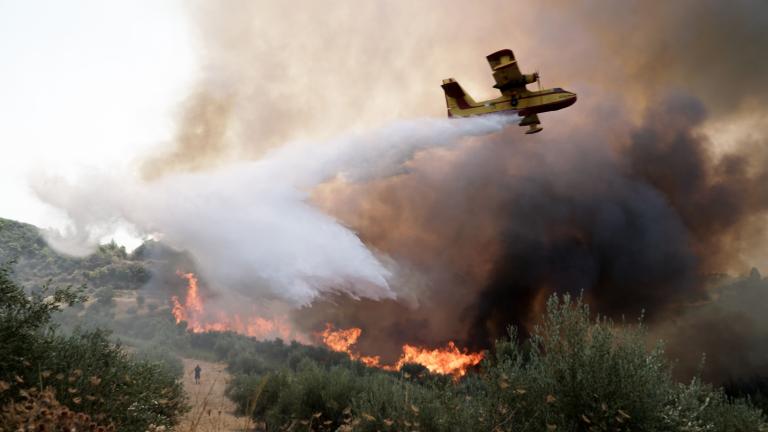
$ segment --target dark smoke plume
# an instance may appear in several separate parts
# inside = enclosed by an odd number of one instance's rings
[[[768,3],[761,0],[685,0],[661,3],[643,1],[607,2],[549,0],[533,4],[493,0],[480,5],[444,1],[368,3],[333,2],[332,6],[301,0],[287,9],[276,4],[198,5],[192,11],[203,38],[205,72],[184,111],[173,149],[144,163],[146,178],[160,177],[176,170],[198,170],[232,158],[260,158],[264,152],[294,139],[334,135],[354,124],[362,129],[395,118],[443,114],[439,79],[455,75],[477,98],[488,96],[492,83],[482,56],[498,48],[513,47],[525,69],[541,68],[547,85],[560,85],[580,93],[579,103],[570,110],[545,116],[545,133],[525,138],[516,130],[463,143],[457,150],[426,150],[405,164],[402,175],[357,183],[335,179],[313,189],[313,202],[354,229],[366,246],[397,270],[390,283],[398,298],[373,301],[340,294],[327,295],[295,313],[296,322],[310,332],[327,322],[364,328],[359,348],[365,353],[396,356],[402,343],[441,344],[451,339],[474,348],[487,347],[513,323],[527,329],[538,315],[543,299],[551,292],[583,293],[599,313],[632,319],[643,310],[661,335],[693,353],[726,349],[739,352],[734,357],[751,358],[754,338],[768,328],[736,307],[724,312],[690,306],[718,296],[704,284],[708,273],[744,271],[765,258],[765,212],[768,201],[768,156],[765,144],[768,61]],[[727,320],[729,340],[708,330]],[[711,366],[718,369],[755,364],[718,361]],[[681,361],[697,364],[698,354]]]
[[[334,299],[301,312],[302,322],[311,327],[328,320],[364,328],[363,342],[378,354],[384,344],[393,352],[400,343],[414,341],[437,344],[452,338],[472,348],[487,348],[513,324],[524,330],[536,321],[543,300],[551,292],[583,293],[598,313],[632,320],[644,312],[652,324],[680,313],[687,305],[708,299],[704,276],[732,264],[741,231],[755,232],[754,222],[765,212],[766,200],[759,186],[767,174],[766,165],[753,163],[742,153],[715,154],[713,142],[700,129],[707,119],[706,108],[695,98],[675,93],[651,105],[640,124],[624,123],[622,135],[578,132],[565,136],[548,137],[545,142],[526,141],[514,130],[470,142],[452,154],[425,153],[409,165],[409,174],[362,185],[328,185],[316,193],[316,200],[356,229],[367,244],[416,269],[427,281],[403,279],[398,286],[418,298],[413,304],[396,307],[389,304]]]
[[[731,117],[735,114],[743,115],[750,111],[761,110],[768,91],[765,80],[768,63],[765,48],[768,44],[768,2],[760,0],[739,0],[726,2],[715,0],[687,0],[671,2],[650,2],[639,0],[620,2],[605,2],[554,0],[548,3],[555,6],[565,18],[570,31],[555,35],[555,40],[567,44],[567,38],[579,29],[591,37],[591,44],[576,44],[577,50],[573,54],[595,62],[578,62],[579,75],[591,76],[617,90],[622,89],[636,99],[652,102],[673,87],[698,96],[715,114]]]
[[[726,153],[718,157],[713,154],[715,145],[699,128],[704,125],[707,118],[706,108],[695,98],[677,95],[660,102],[660,106],[646,113],[643,126],[632,133],[627,155],[633,173],[661,192],[676,210],[691,233],[696,253],[708,261],[708,268],[713,270],[733,259],[734,248],[745,222],[762,213],[768,208],[768,170],[764,151],[746,151],[737,147],[737,152]]]
[[[621,147],[618,166],[589,163],[595,157],[586,151],[571,164],[584,178],[573,179],[566,173],[567,186],[553,178],[563,173],[542,176],[546,168],[523,183],[514,183],[502,205],[509,215],[502,233],[503,246],[494,271],[473,310],[476,314],[474,341],[488,341],[503,334],[504,326],[510,323],[524,324],[540,291],[584,293],[601,313],[613,316],[637,315],[643,310],[652,318],[683,302],[693,302],[704,297],[701,276],[721,268],[734,258],[723,253],[732,254],[740,230],[765,210],[768,200],[762,191],[768,170],[766,165],[752,166],[744,154],[726,154],[716,158],[712,153],[714,146],[707,136],[697,130],[707,118],[706,109],[696,98],[674,94],[653,105],[645,114],[643,124],[631,131],[628,145]]]

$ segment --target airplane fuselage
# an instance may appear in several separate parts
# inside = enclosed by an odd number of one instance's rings
[[[559,110],[572,105],[577,101],[577,94],[558,88],[552,88],[538,91],[526,91],[515,94],[501,96],[497,98],[485,101],[478,102],[471,106],[462,107],[459,109],[449,109],[448,115],[452,117],[463,117],[496,113],[510,112],[510,114],[515,113],[523,117],[530,115],[546,112]]]

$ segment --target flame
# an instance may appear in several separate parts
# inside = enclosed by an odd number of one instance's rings
[[[203,307],[198,290],[198,278],[192,273],[184,273],[180,271],[177,271],[177,275],[184,278],[188,281],[188,288],[185,303],[185,308],[192,313],[200,313],[203,311]]]
[[[430,349],[422,348],[406,344],[403,347],[403,352],[396,366],[397,370],[407,363],[416,363],[425,366],[430,372],[444,374],[462,376],[466,373],[467,369],[479,363],[483,358],[483,353],[463,353],[455,346],[454,342],[449,341],[445,348]]]
[[[354,328],[334,330],[333,326],[328,322],[325,329],[318,334],[322,339],[324,344],[330,349],[334,351],[347,353],[352,360],[358,360],[370,367],[380,367],[380,356],[363,356],[352,351],[351,346],[356,344],[358,339],[362,333],[361,328]]]
[[[351,359],[360,361],[370,367],[376,367],[388,370],[398,370],[407,363],[415,363],[420,364],[427,368],[430,372],[449,375],[458,378],[466,374],[469,368],[478,364],[483,358],[483,353],[469,353],[460,351],[451,340],[446,347],[433,349],[417,347],[407,344],[402,347],[402,353],[398,361],[393,365],[382,365],[379,356],[364,356],[352,350],[352,346],[356,344],[362,332],[361,328],[335,329],[329,322],[323,331],[318,334],[326,346],[333,351],[346,353]]]
[[[303,334],[295,331],[289,323],[286,317],[278,317],[271,319],[255,316],[243,319],[237,314],[226,313],[222,311],[212,312],[205,311],[204,302],[199,292],[198,279],[194,274],[178,271],[177,275],[187,280],[187,289],[183,304],[177,295],[171,297],[173,315],[177,324],[185,320],[190,331],[197,333],[211,331],[231,331],[260,339],[272,339],[279,337],[285,340],[295,340],[309,344],[308,338]],[[470,353],[465,350],[463,352],[451,341],[443,348],[423,348],[407,344],[402,347],[402,353],[398,361],[391,365],[382,364],[379,356],[365,356],[353,350],[363,332],[360,328],[336,329],[329,322],[323,331],[317,334],[330,350],[346,353],[351,359],[359,361],[368,366],[395,371],[408,363],[421,364],[433,373],[452,375],[456,378],[464,376],[469,368],[478,364],[483,358],[483,353]]]
[[[171,296],[172,309],[171,311],[177,323],[185,321],[189,330],[195,333],[211,331],[230,331],[261,339],[273,339],[278,337],[287,340],[294,340],[302,342],[308,342],[308,337],[294,330],[285,317],[277,317],[271,319],[255,316],[244,319],[238,314],[226,313],[222,311],[209,312],[205,310],[203,300],[199,293],[197,277],[192,273],[177,271],[177,275],[187,280],[187,289],[183,304],[177,296]]]
[[[177,270],[176,274],[180,277],[186,278],[188,282],[185,303],[182,305],[179,300],[178,296],[172,296],[171,300],[173,304],[172,313],[175,318],[177,323],[184,321],[190,322],[192,317],[200,314],[203,310],[202,302],[198,293],[198,281],[196,277],[193,273],[184,273]]]
[[[352,345],[356,344],[358,339],[362,332],[361,328],[355,328],[334,330],[331,324],[327,323],[325,329],[320,334],[324,342],[332,351],[345,352],[349,353]]]

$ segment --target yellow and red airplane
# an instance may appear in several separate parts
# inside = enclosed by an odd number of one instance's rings
[[[520,126],[528,126],[527,135],[543,131],[537,114],[562,109],[574,104],[578,98],[576,94],[559,88],[543,89],[542,91],[538,73],[528,74],[522,74],[512,51],[508,49],[503,49],[487,56],[487,60],[493,72],[493,76],[496,82],[495,88],[501,90],[502,96],[494,99],[479,102],[475,102],[463,89],[456,80],[452,78],[444,79],[442,85],[445,95],[449,117],[464,117],[500,113],[511,113],[521,116]],[[528,90],[525,85],[539,82],[539,88],[536,92]]]

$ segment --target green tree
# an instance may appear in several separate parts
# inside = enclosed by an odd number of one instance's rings
[[[106,307],[114,307],[114,289],[107,287],[97,290],[94,296],[99,304]]]
[[[145,431],[151,424],[170,427],[176,424],[187,408],[181,384],[176,379],[175,374],[159,362],[137,360],[110,341],[103,331],[93,331],[64,336],[57,334],[50,315],[65,306],[84,300],[79,292],[68,288],[51,290],[46,287],[39,293],[28,295],[11,280],[8,265],[0,268],[0,345],[0,406],[19,400],[33,388],[52,388],[59,401],[74,411],[86,413],[104,424],[112,422],[119,430],[134,431]]]

